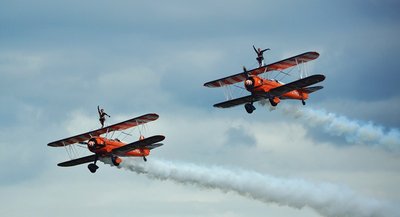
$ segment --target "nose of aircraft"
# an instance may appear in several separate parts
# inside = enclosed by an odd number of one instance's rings
[[[245,85],[248,86],[249,86],[253,85],[253,81],[249,79],[245,81]]]

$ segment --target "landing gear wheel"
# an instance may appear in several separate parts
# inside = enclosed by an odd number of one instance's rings
[[[302,104],[305,105],[306,105],[306,103],[303,99],[302,101]]]
[[[96,164],[92,163],[88,165],[88,169],[89,169],[91,173],[95,173],[98,168],[99,168]]]
[[[274,106],[278,106],[277,105],[276,101],[275,103],[273,99],[269,99],[271,106],[276,107]]]
[[[248,114],[249,113],[250,114],[256,109],[253,104],[249,103],[246,103],[245,106],[244,106]]]
[[[118,158],[119,157],[113,156],[112,155],[111,159],[114,166],[119,166],[120,164],[121,163],[117,162]]]
[[[143,155],[143,159],[146,163],[147,162],[147,158],[144,156]]]

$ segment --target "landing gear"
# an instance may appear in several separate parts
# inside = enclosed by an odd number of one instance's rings
[[[255,109],[256,111],[256,109],[252,103],[246,103],[245,106],[244,106],[247,112],[247,113],[251,114]]]
[[[306,103],[303,99],[302,101],[302,104],[305,105],[306,105]]]
[[[95,163],[92,163],[88,165],[88,169],[89,169],[91,173],[95,173],[98,168],[100,168],[96,165],[97,159],[98,161],[98,157],[97,154],[94,162]]]
[[[98,168],[100,168],[94,163],[92,163],[88,165],[88,169],[89,169],[91,173],[95,173]]]
[[[122,161],[120,158],[116,156],[112,156],[111,159],[114,166],[119,166]]]
[[[273,105],[273,107],[277,106],[278,102],[277,104],[273,99],[270,98],[269,100],[272,107]]]
[[[144,156],[143,155],[143,159],[146,163],[147,162],[147,158]]]

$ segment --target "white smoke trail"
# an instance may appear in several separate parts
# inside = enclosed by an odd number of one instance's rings
[[[323,127],[324,131],[333,136],[344,136],[348,143],[369,145],[385,149],[391,151],[400,151],[400,133],[398,129],[390,129],[385,133],[384,127],[375,125],[371,122],[365,123],[359,122],[361,121],[350,120],[344,116],[337,115],[333,113],[322,110],[317,110],[306,107],[290,106],[286,105],[281,107],[284,112],[305,121],[303,123],[312,127]]]
[[[140,160],[128,158],[124,160],[119,167],[124,168],[139,174],[143,174],[152,179],[165,180],[172,180],[178,183],[195,185],[201,187],[212,189],[218,189],[224,192],[234,192],[246,197],[268,203],[275,203],[283,206],[287,206],[300,209],[306,206],[313,209],[322,215],[328,217],[390,217],[399,216],[400,213],[391,206],[386,203],[370,198],[361,197],[346,187],[334,185],[329,183],[314,183],[299,179],[286,179],[258,173],[254,172],[239,170],[230,170],[220,167],[204,167],[192,164],[179,163],[175,163],[167,161],[152,159],[146,163]]]

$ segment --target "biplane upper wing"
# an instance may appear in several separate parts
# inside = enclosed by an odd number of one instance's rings
[[[302,54],[295,56],[270,64],[257,68],[248,71],[246,72],[250,75],[256,75],[264,73],[270,71],[279,70],[283,70],[297,65],[303,63],[313,60],[319,57],[319,54],[316,52],[307,52]],[[246,79],[246,75],[242,72],[237,74],[219,79],[205,83],[204,86],[209,87],[219,87],[233,84],[239,82],[243,81]]]
[[[59,140],[49,143],[48,146],[57,147],[65,146],[68,145],[80,142],[83,142],[90,139],[92,137],[102,135],[102,134],[114,131],[123,130],[143,124],[156,120],[159,116],[158,115],[154,113],[150,113],[150,114],[143,115],[138,117],[127,120],[116,124],[112,125],[96,130],[88,132],[74,136]]]
[[[57,164],[58,166],[63,167],[67,167],[74,166],[86,163],[93,162],[97,159],[96,155],[94,154],[95,155],[90,155],[85,157],[79,158],[64,162]]]
[[[263,98],[263,97],[256,95],[250,95],[246,96],[230,100],[215,104],[214,107],[223,108],[228,108],[243,104],[251,102],[254,102],[259,100]]]
[[[121,147],[116,148],[112,150],[112,153],[119,156],[122,156],[127,152],[140,148],[146,148],[150,149],[155,148],[154,144],[163,141],[165,138],[166,137],[161,135],[157,135],[155,136],[150,137],[131,143],[130,143]],[[158,147],[162,145],[158,145],[157,147]]]
[[[290,83],[271,89],[268,93],[273,97],[278,97],[288,92],[306,87],[322,81],[326,78],[324,77],[326,76],[317,74],[318,75],[312,75],[308,77],[294,81]]]

